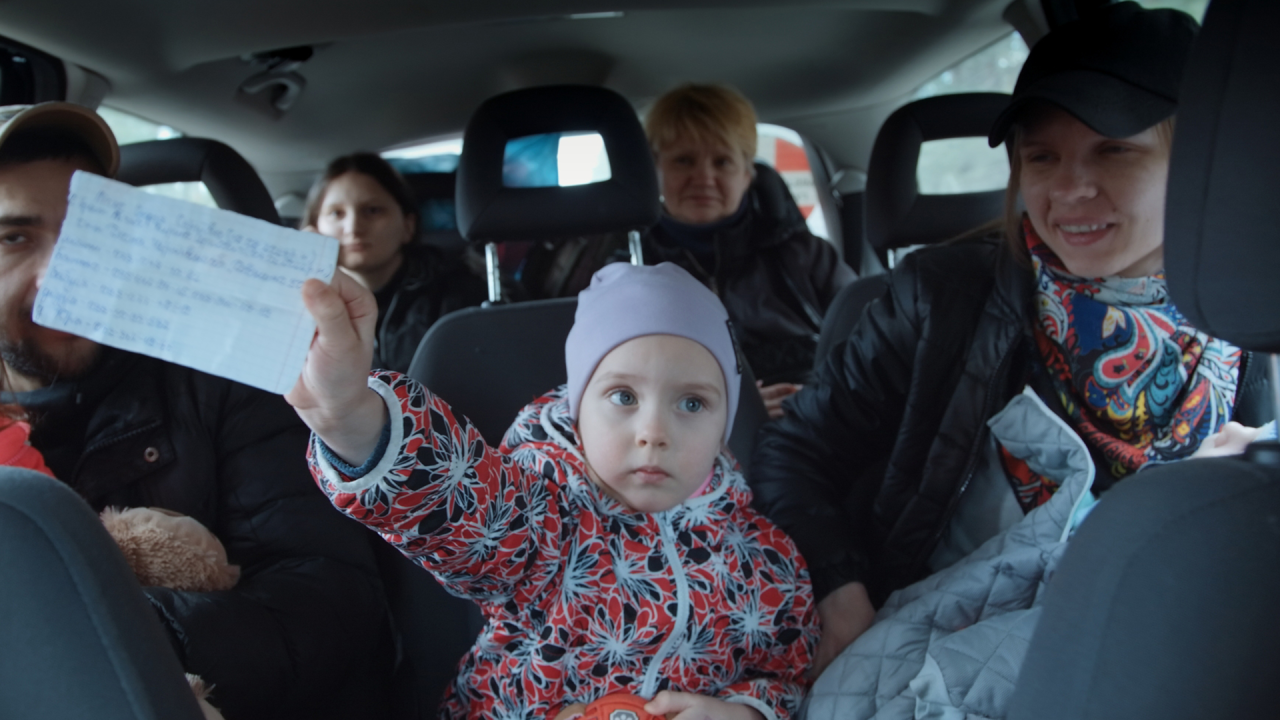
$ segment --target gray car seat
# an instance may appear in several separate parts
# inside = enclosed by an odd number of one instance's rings
[[[922,98],[897,109],[885,122],[876,137],[868,169],[865,203],[865,240],[884,262],[890,252],[911,246],[932,244],[956,237],[1002,215],[1004,190],[943,195],[921,194],[917,182],[917,168],[922,145],[928,141],[964,137],[986,137],[994,120],[1008,102],[1009,95],[999,93],[968,93]],[[834,347],[846,340],[866,305],[881,296],[889,286],[886,274],[861,277],[838,292],[824,318],[815,357],[815,369],[820,368]]]
[[[268,190],[253,167],[237,152],[228,145],[215,140],[186,137],[121,145],[121,163],[116,179],[134,186],[142,186],[180,182],[203,182],[220,208],[279,224],[280,218]]]
[[[93,718],[97,720],[200,720],[202,716],[167,637],[122,554],[91,508],[65,484],[31,470],[0,466],[0,600],[0,718]]]
[[[1047,590],[1042,618],[1031,643],[1008,715],[1009,719],[1276,718],[1275,682],[1280,673],[1280,444],[1255,443],[1243,457],[1186,461],[1147,470],[1111,489],[1075,536]],[[1190,57],[1181,92],[1166,211],[1165,263],[1173,300],[1197,328],[1249,350],[1260,363],[1280,349],[1280,231],[1273,218],[1274,199],[1280,191],[1280,137],[1273,126],[1280,113],[1280,43],[1280,5],[1271,0],[1213,0]]]

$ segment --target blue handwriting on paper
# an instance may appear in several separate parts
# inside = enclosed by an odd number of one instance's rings
[[[276,392],[286,392],[297,378],[315,327],[301,303],[300,289],[307,278],[332,279],[338,246],[331,238],[299,232],[240,215],[154,195],[98,176],[79,172],[73,177],[68,213],[36,301],[33,317],[39,323],[124,349],[150,355]]]

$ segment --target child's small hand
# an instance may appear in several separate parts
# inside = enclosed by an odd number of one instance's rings
[[[1208,436],[1197,450],[1191,457],[1195,458],[1218,457],[1242,454],[1249,444],[1258,439],[1262,428],[1248,427],[1234,421],[1229,421],[1219,432]]]
[[[586,709],[586,704],[582,703],[575,703],[566,706],[555,716],[554,720],[570,720],[571,718],[580,717]]]
[[[691,693],[662,691],[645,705],[645,711],[656,716],[665,716],[670,720],[763,720],[761,713],[747,705],[723,701],[715,698]]]
[[[317,332],[306,357],[304,368],[295,386],[285,397],[303,420],[327,445],[345,461],[358,466],[364,463],[376,446],[386,417],[386,410],[382,399],[368,388],[366,380],[371,365],[377,314],[376,300],[370,292],[344,273],[336,272],[331,286],[313,278],[303,285],[303,301],[317,323]]]

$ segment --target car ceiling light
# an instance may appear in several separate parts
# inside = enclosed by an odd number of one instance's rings
[[[574,13],[566,16],[571,20],[589,20],[602,19],[621,18],[626,14],[621,11],[607,11],[603,12]]]

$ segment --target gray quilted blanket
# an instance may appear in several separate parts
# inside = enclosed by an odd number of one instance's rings
[[[891,595],[871,628],[841,654],[814,684],[806,709],[807,720],[1002,718],[1039,616],[1042,591],[1067,544],[1068,535],[1094,501],[1089,491],[1095,471],[1083,442],[1028,389],[988,422],[992,432],[1013,455],[1024,459],[1040,474],[1063,481],[1053,498],[955,564]]]

